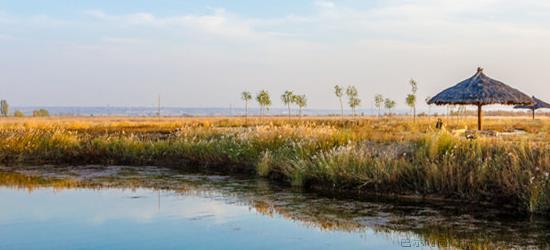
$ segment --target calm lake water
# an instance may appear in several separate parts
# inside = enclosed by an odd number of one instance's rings
[[[0,168],[0,249],[397,249],[456,248],[548,248],[550,244],[550,222],[544,218],[511,216],[499,210],[458,204],[410,202],[399,202],[375,199],[355,200],[318,195],[274,184],[265,180],[206,174],[193,174],[161,168],[100,167],[88,166],[71,168],[35,167],[19,168],[15,171],[5,167]]]

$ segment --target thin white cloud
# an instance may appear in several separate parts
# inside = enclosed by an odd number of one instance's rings
[[[184,28],[209,34],[221,36],[229,38],[244,39],[256,39],[263,38],[271,34],[267,31],[266,33],[255,31],[251,23],[247,20],[243,19],[238,16],[227,12],[223,9],[215,9],[212,14],[198,15],[189,15],[169,16],[163,17],[155,15],[151,13],[143,12],[135,13],[124,15],[110,15],[104,12],[96,10],[85,12],[90,16],[102,21],[114,22],[123,25],[146,25],[157,28]]]
[[[321,0],[317,1],[315,1],[315,5],[321,8],[333,8],[335,7],[335,3],[331,1]]]
[[[515,23],[514,18],[523,18],[513,10],[525,8],[524,4],[506,0],[507,8],[499,8],[504,1],[490,0],[466,1],[432,0],[394,1],[364,9],[357,9],[330,1],[323,0],[313,2],[317,12],[312,15],[290,15],[279,18],[247,18],[220,8],[213,9],[212,13],[201,15],[160,16],[145,12],[141,12],[122,15],[110,15],[98,10],[88,11],[88,15],[100,20],[113,22],[122,25],[145,25],[158,28],[181,28],[195,32],[219,36],[224,38],[256,42],[261,40],[271,42],[281,39],[286,41],[299,39],[320,44],[336,39],[349,42],[366,39],[429,43],[445,42],[459,43],[468,42],[473,38],[487,42],[499,42],[522,39],[529,39],[531,35],[542,37],[550,36],[548,24],[527,20]],[[528,2],[538,9],[546,9],[550,11],[548,4],[540,4],[536,2]]]

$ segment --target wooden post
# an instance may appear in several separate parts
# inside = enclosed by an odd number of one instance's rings
[[[478,104],[478,130],[482,130],[482,105],[480,104]]]

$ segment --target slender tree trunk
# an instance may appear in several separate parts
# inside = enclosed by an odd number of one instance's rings
[[[291,120],[291,111],[290,104],[291,103],[287,104],[288,108],[288,119],[290,123]]]
[[[303,115],[302,111],[302,107],[299,108],[299,114],[301,120]]]
[[[482,105],[480,104],[478,104],[478,130],[482,130]]]
[[[262,121],[263,115],[263,106],[260,106],[260,123]]]
[[[343,107],[342,98],[339,98],[341,111],[341,120],[343,124],[344,118],[344,114]]]
[[[245,126],[247,126],[248,114],[248,101],[245,101]]]
[[[416,108],[414,105],[413,110],[413,122],[416,122]]]
[[[532,109],[532,120],[535,120],[535,114],[536,110],[534,109]]]

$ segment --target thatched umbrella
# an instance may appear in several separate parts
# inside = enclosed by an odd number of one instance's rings
[[[428,104],[445,105],[474,105],[478,107],[478,130],[482,130],[482,106],[494,104],[515,105],[532,105],[534,102],[529,96],[499,81],[490,78],[484,74],[482,68],[478,68],[476,74],[452,87],[445,90],[438,94],[428,101]]]
[[[535,117],[535,112],[537,109],[546,108],[550,109],[550,104],[547,103],[533,96],[532,98],[534,102],[534,105],[517,105],[513,108],[518,109],[530,109],[532,112],[532,118],[534,121]]]

